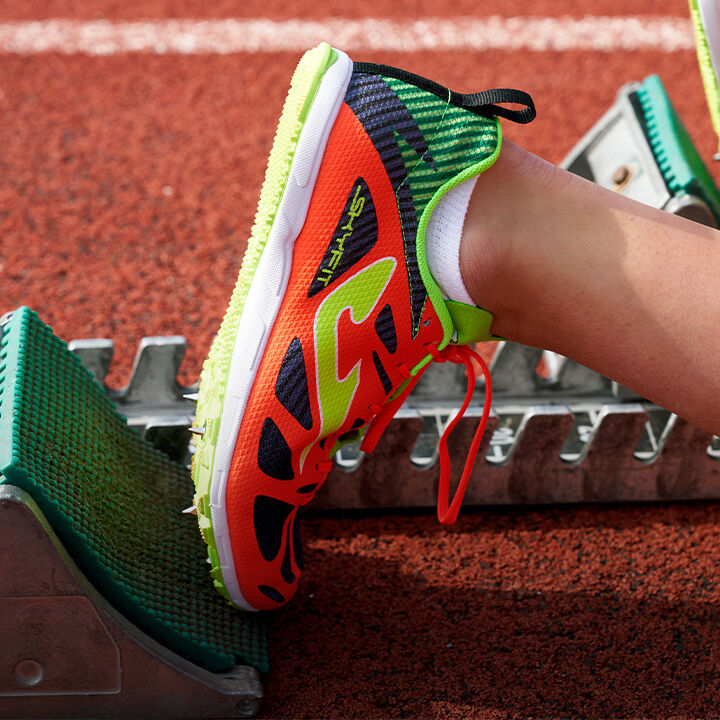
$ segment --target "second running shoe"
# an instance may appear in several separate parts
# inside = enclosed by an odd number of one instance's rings
[[[331,456],[343,442],[356,439],[367,425],[363,448],[370,449],[427,364],[437,360],[470,363],[468,343],[490,338],[491,316],[483,310],[444,299],[427,266],[424,249],[425,230],[437,201],[451,188],[491,167],[499,152],[501,133],[497,115],[527,123],[535,116],[530,96],[515,90],[495,90],[469,95],[457,94],[424,78],[387,66],[353,62],[344,53],[323,44],[307,52],[295,71],[272,149],[255,222],[232,298],[202,371],[197,408],[193,468],[198,519],[208,550],[215,587],[238,607],[253,610],[278,608],[295,593],[302,566],[298,515],[324,481],[332,465]],[[442,470],[438,513],[443,523],[455,520],[474,455],[472,451],[455,500],[449,503],[447,450],[441,448]],[[485,420],[490,403],[486,395]]]
[[[719,141],[718,152],[713,159],[720,160],[720,0],[690,0],[690,9],[695,35],[699,64],[713,126]]]

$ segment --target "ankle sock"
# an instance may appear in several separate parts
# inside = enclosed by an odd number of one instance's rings
[[[477,177],[474,177],[463,182],[449,190],[439,201],[431,215],[426,231],[425,248],[427,263],[433,278],[440,288],[445,298],[471,305],[475,305],[464,284],[460,269],[459,254],[464,222],[469,202]]]

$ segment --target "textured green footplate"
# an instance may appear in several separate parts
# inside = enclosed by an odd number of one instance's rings
[[[326,42],[304,54],[294,73],[278,126],[270,155],[252,232],[234,290],[220,328],[204,363],[201,375],[195,425],[204,428],[204,434],[195,440],[196,451],[193,460],[193,478],[196,489],[195,503],[199,527],[206,543],[211,566],[210,571],[217,590],[230,601],[222,574],[213,531],[210,504],[210,488],[218,434],[232,356],[243,307],[254,275],[271,231],[286,185],[300,134],[325,72],[337,60],[337,54]]]
[[[187,470],[160,453],[131,429],[75,355],[28,308],[20,308],[0,330],[0,480],[20,487],[33,496],[74,561],[116,609],[148,634],[177,653],[216,672],[246,663],[266,672],[268,664],[265,629],[262,615],[237,612],[215,592],[207,573],[206,550],[197,532],[195,518],[180,512],[192,503],[193,485]]]

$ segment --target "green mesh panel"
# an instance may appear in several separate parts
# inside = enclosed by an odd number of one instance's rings
[[[395,78],[383,77],[385,81],[397,95],[412,115],[427,143],[433,163],[429,163],[419,158],[415,150],[396,133],[403,160],[406,167],[411,191],[418,217],[422,215],[427,204],[440,187],[457,176],[460,171],[484,160],[495,151],[498,141],[497,125],[495,119],[478,116],[454,105],[450,105],[437,96]]]
[[[6,481],[24,489],[34,498],[73,559],[106,599],[145,632],[187,659],[218,672],[246,662],[265,672],[268,665],[264,617],[236,611],[213,588],[206,564],[206,551],[193,516],[180,513],[192,503],[194,489],[188,471],[156,450],[129,427],[76,356],[28,308],[20,308],[0,330],[0,468]]]

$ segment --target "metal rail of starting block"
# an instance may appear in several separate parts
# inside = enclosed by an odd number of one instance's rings
[[[555,357],[542,374],[538,370],[544,351],[510,342],[499,344],[491,364],[494,392],[493,411],[466,497],[469,505],[557,503],[595,501],[639,501],[720,498],[720,441],[650,402],[622,400],[608,379],[568,359]],[[390,425],[372,455],[366,455],[355,445],[346,445],[335,457],[335,467],[312,506],[319,508],[431,507],[435,504],[437,449],[442,428],[460,404],[466,387],[463,368],[447,364],[431,366]],[[175,380],[186,348],[184,337],[143,338],[128,387],[120,391],[108,391],[129,424],[174,458],[188,463],[192,452],[187,430],[193,420],[194,402],[184,397],[197,391],[196,387],[183,387]],[[69,344],[102,384],[113,354],[111,340],[82,340]],[[475,400],[451,436],[450,454],[461,464],[482,408],[482,387],[478,387]]]

